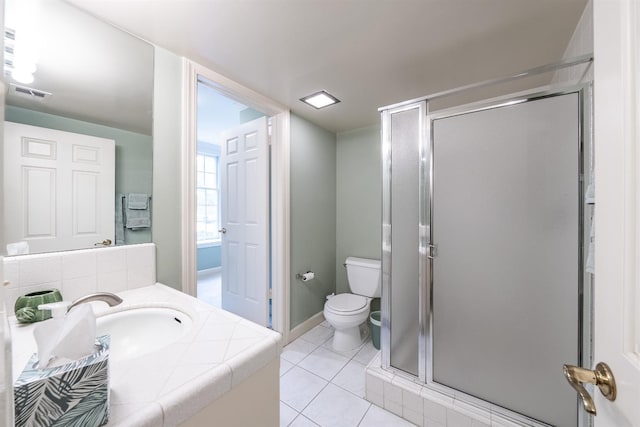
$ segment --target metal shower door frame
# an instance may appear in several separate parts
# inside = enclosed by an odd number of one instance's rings
[[[584,251],[585,247],[584,224],[585,217],[584,192],[587,176],[586,165],[593,166],[592,109],[592,83],[558,86],[547,89],[528,91],[429,113],[429,97],[422,98],[380,109],[382,121],[382,195],[383,199],[382,220],[382,298],[381,359],[383,368],[415,381],[415,376],[391,366],[390,332],[391,328],[391,263],[392,259],[391,236],[391,175],[392,169],[391,146],[391,115],[417,108],[420,113],[419,170],[420,179],[418,193],[420,210],[418,229],[420,245],[417,249],[419,254],[419,306],[418,367],[418,378],[427,388],[488,411],[495,412],[509,419],[536,426],[548,426],[533,419],[462,392],[434,382],[432,361],[433,349],[432,334],[433,316],[433,259],[436,248],[432,240],[433,198],[433,128],[432,123],[434,119],[458,115],[573,93],[579,94],[579,153],[580,157],[579,198],[579,234],[578,238],[579,252],[579,310],[579,361],[584,365],[590,365],[592,354],[591,337],[592,281],[586,288],[584,277]],[[578,420],[580,426],[589,425],[590,421],[580,410]],[[445,93],[435,98],[449,95]]]

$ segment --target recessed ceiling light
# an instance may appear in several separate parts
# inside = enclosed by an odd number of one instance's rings
[[[304,97],[300,99],[303,102],[312,106],[317,109],[320,109],[340,102],[340,100],[325,91],[320,91],[313,94]]]

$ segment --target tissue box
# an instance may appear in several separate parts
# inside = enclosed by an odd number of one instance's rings
[[[97,352],[78,360],[59,366],[42,369],[37,368],[37,355],[33,355],[14,385],[15,426],[62,426],[95,427],[107,424],[109,416],[109,367],[108,363],[110,338],[107,334],[96,339]]]

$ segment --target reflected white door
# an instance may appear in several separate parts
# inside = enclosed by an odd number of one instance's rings
[[[640,119],[638,115],[640,74],[640,6],[636,0],[594,0],[594,51],[595,63],[594,106],[596,203],[595,208],[595,299],[594,362],[605,362],[610,366],[619,388],[615,402],[607,401],[598,390],[594,391],[597,415],[594,419],[596,427],[613,427],[640,426],[640,163]]]
[[[221,185],[222,265],[222,307],[247,319],[264,326],[268,325],[269,248],[268,243],[269,220],[268,197],[269,183],[268,166],[267,117],[262,117],[225,132],[222,137],[221,162]]]
[[[108,239],[114,241],[115,144],[113,140],[9,122],[4,122],[4,177],[5,242],[28,241],[30,252],[35,253],[94,247],[95,243]]]

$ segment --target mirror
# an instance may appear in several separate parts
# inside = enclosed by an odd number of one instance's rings
[[[5,78],[10,88],[6,96],[5,121],[40,128],[114,140],[115,164],[109,195],[101,190],[92,195],[82,192],[93,186],[91,171],[83,182],[76,180],[77,172],[69,185],[56,183],[71,165],[61,164],[49,176],[40,172],[29,175],[21,165],[10,174],[5,153],[4,198],[6,243],[14,243],[7,231],[18,228],[33,231],[23,232],[21,240],[27,241],[30,253],[86,248],[108,239],[114,244],[130,244],[151,242],[152,151],[154,50],[153,46],[92,16],[61,0],[5,0]],[[43,152],[62,158],[61,150],[47,148],[48,138],[18,136],[13,143],[21,146],[13,151],[25,153],[26,147],[35,147],[31,157],[43,158]],[[81,246],[64,239],[50,245],[40,245],[44,241],[59,237],[64,227],[70,227],[72,234],[82,234],[83,230],[101,230],[97,233],[85,232],[89,236]],[[127,207],[140,209],[142,194],[147,196],[148,220],[127,221]],[[63,226],[55,222],[68,217],[74,220],[88,208],[93,209],[91,220]],[[41,185],[38,192],[24,190],[26,185],[44,179],[49,187]],[[73,156],[87,163],[92,154],[86,150],[82,152],[73,151]],[[111,231],[90,222],[100,216],[107,217],[100,220],[112,226]],[[66,192],[74,194],[73,202],[55,200]],[[10,126],[5,126],[4,153],[12,142],[5,134]],[[20,227],[11,217],[20,217]],[[60,211],[60,206],[68,207],[69,212]],[[78,208],[77,199],[84,203]],[[4,246],[0,254],[8,252]],[[19,190],[6,190],[12,186]]]

